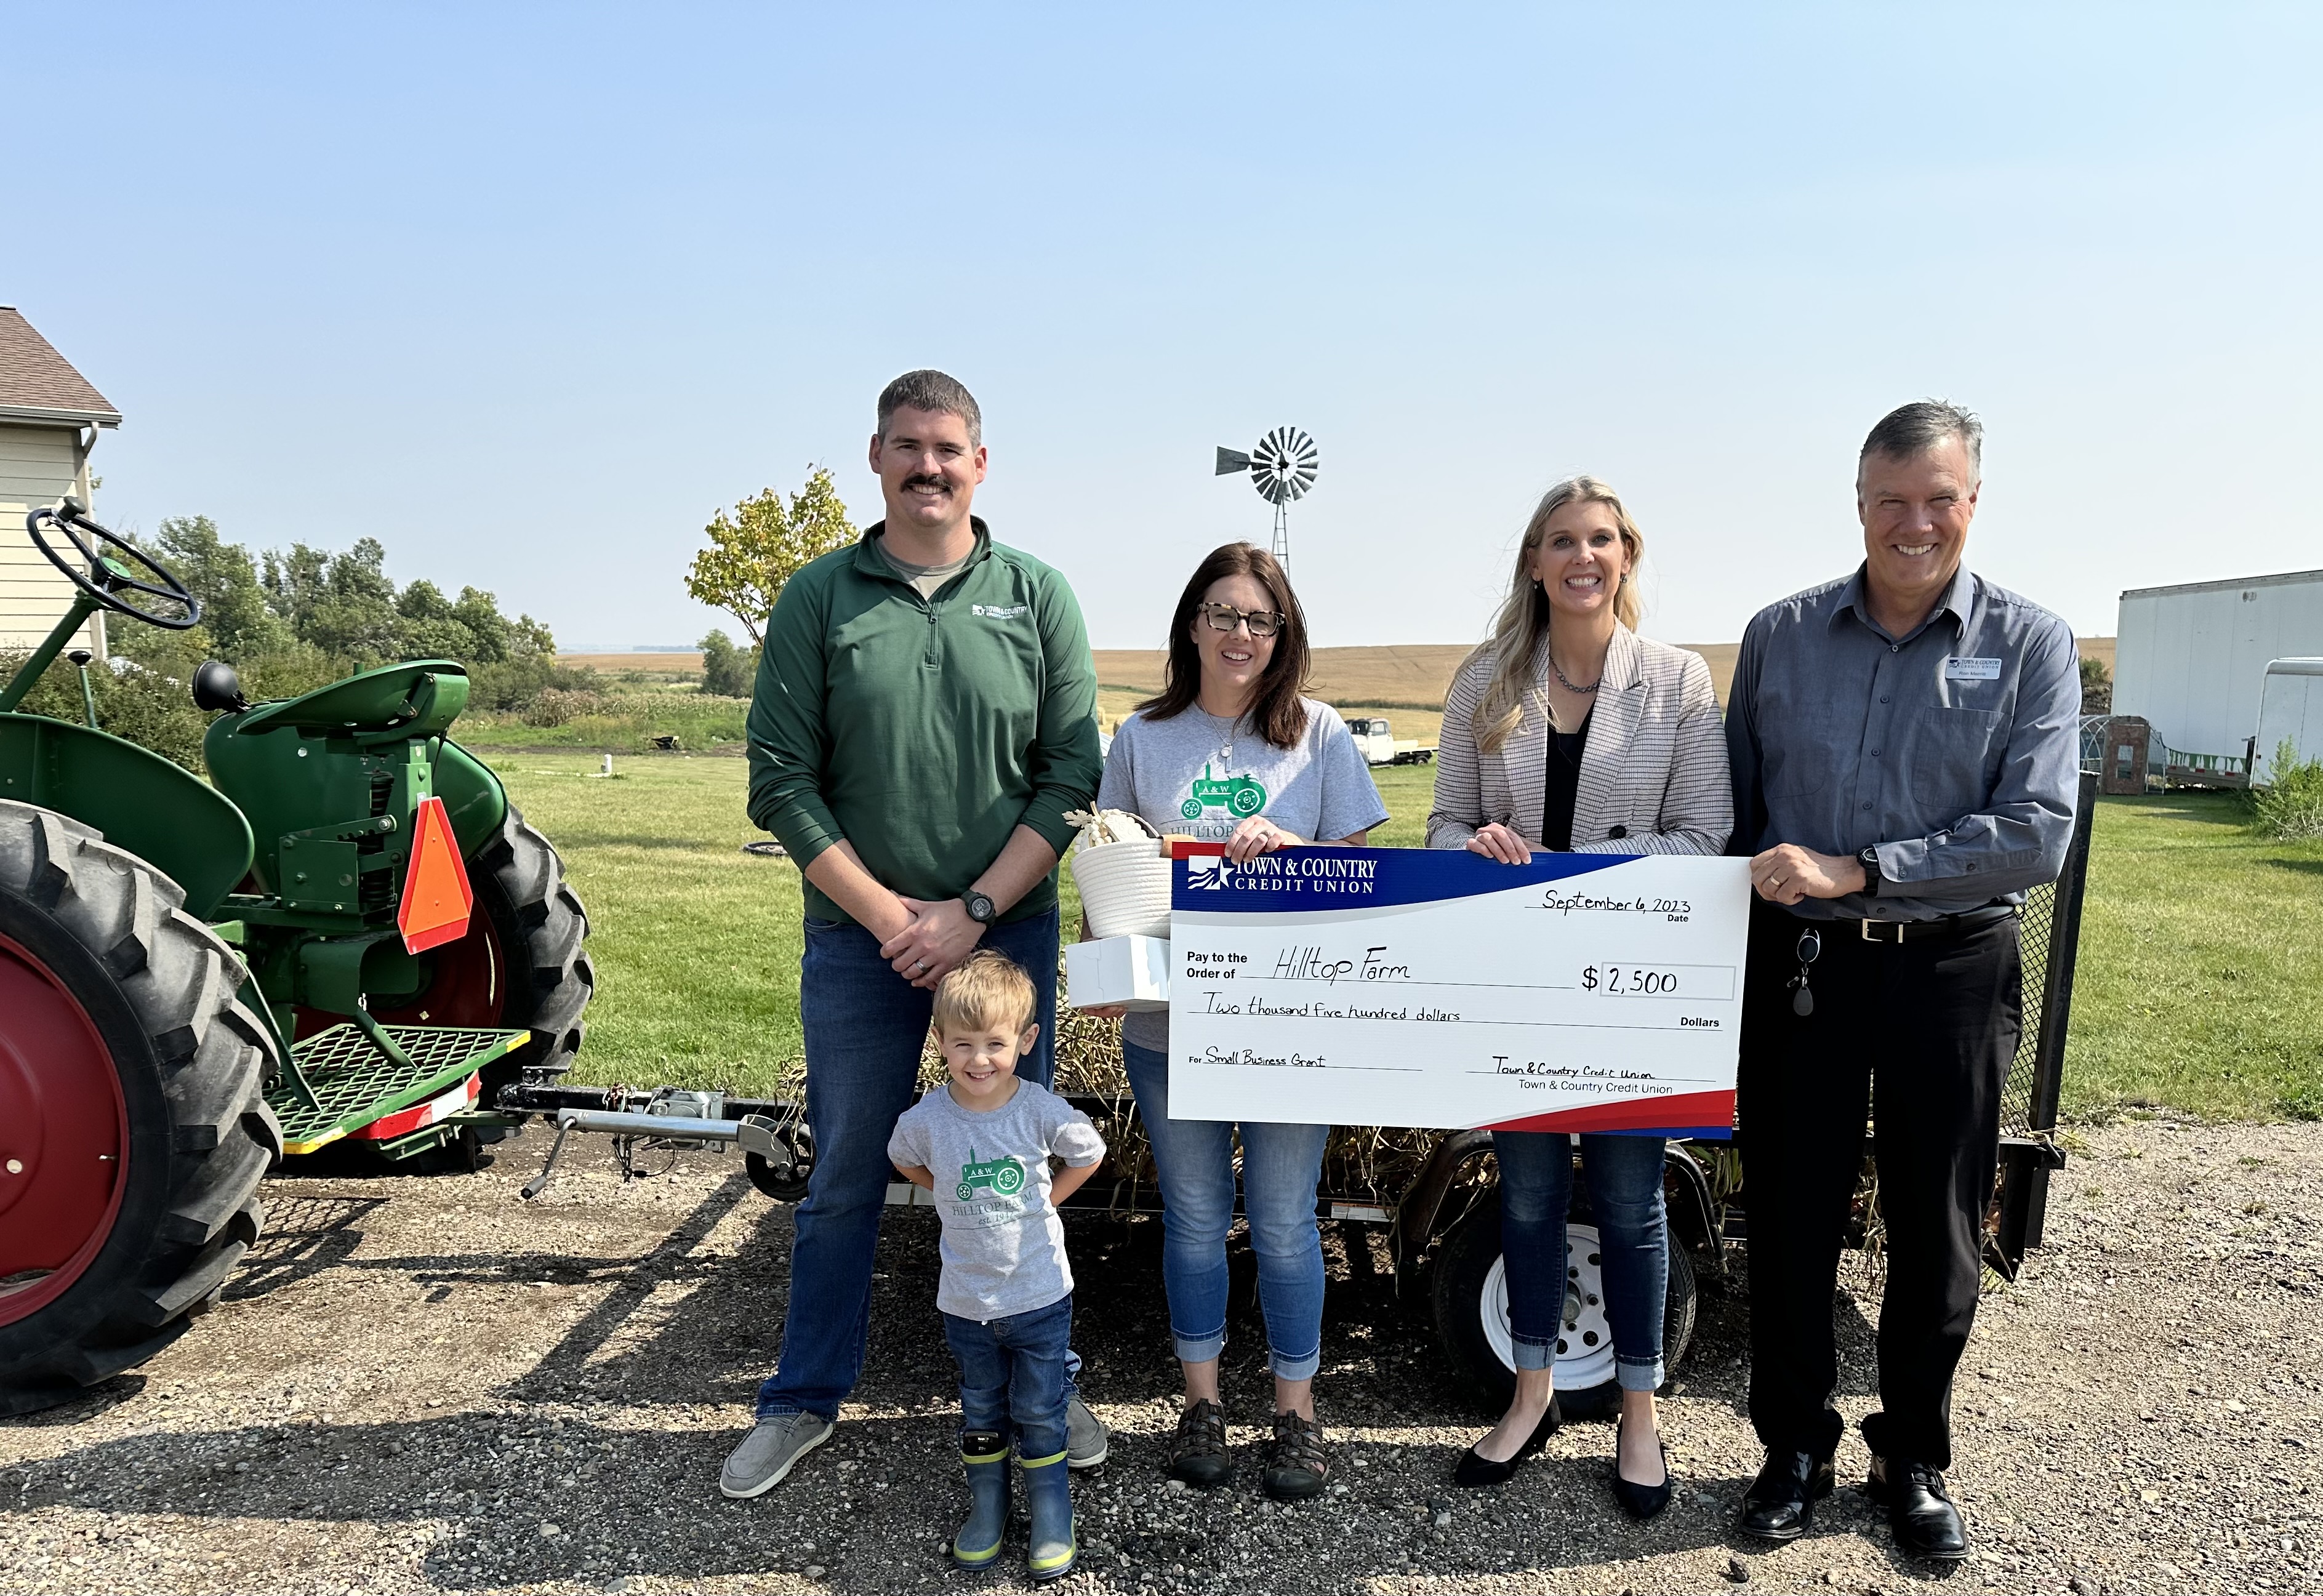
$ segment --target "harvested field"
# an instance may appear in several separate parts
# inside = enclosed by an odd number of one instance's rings
[[[589,669],[613,675],[638,673],[674,680],[681,676],[699,677],[704,668],[700,652],[653,652],[647,653],[559,654],[556,663],[568,668]]]
[[[1393,718],[1396,711],[1439,711],[1452,677],[1474,644],[1324,648],[1314,650],[1309,693],[1337,707],[1360,706],[1378,709]],[[1165,656],[1161,650],[1095,650],[1101,687],[1131,693],[1129,702],[1155,691],[1162,683]],[[1723,703],[1739,644],[1683,645],[1704,656],[1711,665],[1716,692]],[[1100,711],[1110,715],[1112,693]],[[1424,740],[1437,738],[1432,729]]]
[[[1013,1571],[963,1581],[938,1555],[960,1503],[950,1371],[933,1315],[934,1215],[898,1210],[883,1243],[868,1373],[833,1442],[757,1502],[724,1501],[714,1478],[774,1352],[792,1225],[722,1160],[689,1153],[668,1177],[621,1185],[590,1144],[536,1206],[514,1197],[546,1140],[536,1131],[483,1175],[286,1180],[270,1185],[271,1232],[197,1331],[144,1368],[60,1410],[0,1423],[0,1591],[929,1591],[1021,1588]],[[2323,1128],[2143,1122],[2090,1132],[2057,1182],[2048,1240],[2016,1286],[1988,1295],[1954,1401],[1960,1459],[1951,1476],[1978,1552],[1946,1588],[2134,1592],[2310,1590],[2323,1582],[2323,1348],[2312,1333],[2323,1288]],[[1154,1224],[1074,1219],[1087,1394],[1117,1433],[1112,1461],[1076,1483],[1086,1561],[1067,1591],[1339,1593],[1705,1591],[1747,1572],[1747,1590],[1896,1591],[1932,1586],[1935,1571],[1896,1557],[1878,1513],[1843,1485],[1805,1540],[1779,1551],[1729,1540],[1725,1527],[1758,1458],[1743,1417],[1741,1283],[1706,1276],[1702,1328],[1666,1404],[1680,1500],[1643,1530],[1619,1518],[1603,1483],[1611,1431],[1575,1425],[1504,1489],[1469,1494],[1444,1482],[1480,1420],[1446,1378],[1425,1328],[1382,1278],[1352,1271],[1335,1228],[1321,1396],[1346,1493],[1295,1511],[1271,1510],[1252,1479],[1263,1399],[1255,1319],[1238,1315],[1225,1371],[1240,1480],[1209,1497],[1165,1490],[1158,1463],[1173,1407]],[[1870,1332],[1860,1303],[1841,1298],[1842,1409],[1853,1419],[1871,1406]],[[1851,1436],[1840,1455],[1842,1481],[1861,1478],[1863,1449]]]
[[[1439,708],[1452,675],[1472,645],[1421,645],[1314,649],[1309,689],[1311,695],[1329,702]],[[1094,654],[1099,683],[1150,693],[1162,686],[1166,653],[1157,650],[1096,650]]]
[[[1339,707],[1364,706],[1384,712],[1439,711],[1452,675],[1473,646],[1460,644],[1327,648],[1315,650],[1311,695]],[[1160,650],[1093,650],[1101,692],[1100,716],[1109,727],[1116,722],[1136,701],[1160,689],[1166,656]],[[638,673],[671,680],[702,674],[700,654],[560,655],[559,663],[616,675]],[[1739,647],[1738,643],[1683,646],[1703,655],[1711,666],[1715,692],[1724,704]],[[2084,637],[2076,640],[2084,657],[2100,659],[2110,675],[2114,664],[2115,638]],[[1413,715],[1414,731],[1398,726],[1398,734],[1435,741],[1440,716]]]

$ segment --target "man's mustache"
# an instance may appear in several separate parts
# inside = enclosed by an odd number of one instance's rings
[[[942,476],[932,474],[918,474],[906,478],[901,486],[905,490],[929,488],[948,491],[950,485]]]

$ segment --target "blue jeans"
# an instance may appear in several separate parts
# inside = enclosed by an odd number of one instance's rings
[[[1172,1119],[1170,1114],[1167,1059],[1160,1052],[1125,1042],[1126,1072],[1153,1152],[1164,1208],[1163,1276],[1177,1357],[1194,1363],[1217,1359],[1225,1346],[1228,1290],[1226,1240],[1235,1211],[1235,1122]],[[1245,1122],[1241,1124],[1243,1197],[1258,1269],[1259,1293],[1274,1376],[1288,1380],[1309,1380],[1318,1367],[1325,1272],[1316,1215],[1317,1190],[1329,1126]]]
[[[1658,1137],[1583,1133],[1578,1140],[1598,1238],[1606,1308],[1615,1349],[1617,1380],[1623,1390],[1655,1391],[1665,1379],[1662,1347],[1669,1260],[1663,1183],[1666,1141]],[[1564,1133],[1495,1132],[1492,1138],[1499,1165],[1502,1251],[1517,1367],[1532,1370],[1553,1367],[1564,1315],[1567,1267],[1567,1228],[1573,1172],[1571,1143]]]
[[[1013,1425],[1020,1458],[1035,1463],[1065,1452],[1067,1445],[1068,1348],[1071,1327],[1072,1299],[1070,1293],[1053,1305],[984,1323],[943,1313],[945,1337],[960,1367],[963,1434],[989,1433],[1008,1437]]]
[[[808,918],[802,962],[800,1010],[807,1059],[806,1117],[816,1151],[805,1199],[796,1210],[784,1337],[777,1371],[758,1390],[758,1418],[804,1410],[831,1420],[860,1375],[865,1353],[876,1247],[892,1169],[886,1149],[897,1119],[915,1101],[918,1068],[932,1018],[932,993],[904,981],[878,953],[878,940],[857,924]],[[988,926],[978,945],[1008,955],[1026,970],[1036,988],[1039,1041],[1018,1065],[1017,1074],[1047,1087],[1053,1080],[1059,916],[1054,909],[1026,920]]]

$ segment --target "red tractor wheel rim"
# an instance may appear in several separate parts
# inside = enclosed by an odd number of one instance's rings
[[[39,959],[13,940],[0,935],[0,1326],[21,1321],[60,1298],[87,1270],[111,1234],[125,1189],[126,1103],[112,1057],[83,1006]]]
[[[381,1024],[499,1029],[509,996],[507,958],[491,917],[480,903],[473,911],[468,931],[460,939],[418,956],[427,970],[423,992],[410,1002],[394,1007],[375,1002],[369,1011]],[[295,1013],[293,1041],[301,1041],[346,1020],[344,1015],[301,1006]]]
[[[420,956],[429,968],[426,990],[409,1003],[393,1009],[374,1004],[371,1013],[381,1023],[490,1029],[500,1027],[509,997],[507,958],[491,916],[480,903],[472,911],[469,929],[461,938]]]

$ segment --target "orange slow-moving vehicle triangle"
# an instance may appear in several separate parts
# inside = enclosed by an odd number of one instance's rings
[[[408,952],[415,954],[460,938],[467,929],[474,896],[441,798],[431,796],[421,801],[415,816],[415,831],[397,923]]]

